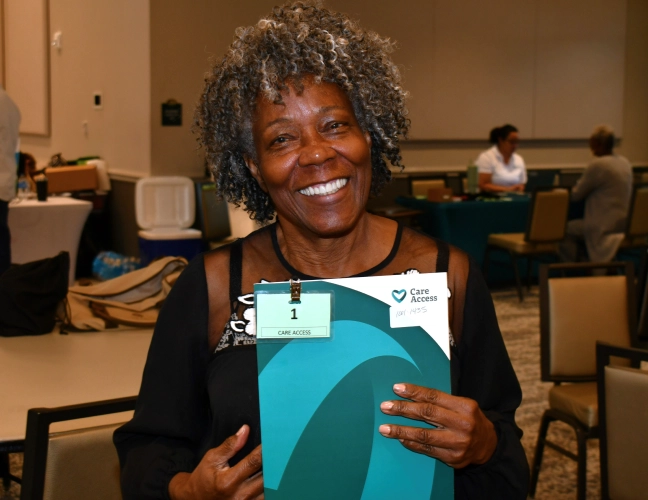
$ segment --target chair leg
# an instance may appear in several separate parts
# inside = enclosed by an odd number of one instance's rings
[[[577,500],[585,500],[587,491],[586,477],[587,467],[587,435],[582,431],[578,430],[576,431],[578,452],[577,470]]]
[[[519,273],[517,258],[513,252],[510,252],[511,260],[513,266],[516,285],[520,302],[523,302],[524,299],[523,294],[523,290]]]
[[[554,419],[547,415],[546,411],[542,417],[540,426],[538,436],[531,473],[529,495],[532,499],[535,495],[545,444],[549,425]]]
[[[527,276],[526,274],[527,282],[527,291],[529,294],[531,290],[532,274],[533,264],[533,260],[532,256],[528,256],[527,259]]]
[[[11,479],[9,463],[9,456],[7,452],[0,452],[0,476],[2,480],[5,492],[9,490],[11,483]]]

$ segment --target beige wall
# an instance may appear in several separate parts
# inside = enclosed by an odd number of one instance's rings
[[[273,0],[248,0],[240,2],[219,2],[207,0],[184,2],[173,0],[153,0],[151,4],[151,106],[152,171],[154,175],[179,175],[200,176],[204,171],[203,155],[198,151],[195,137],[190,131],[194,108],[200,95],[205,74],[210,67],[210,58],[222,56],[233,39],[234,30],[237,26],[253,24],[277,2]],[[161,104],[172,97],[183,104],[183,123],[181,127],[161,127]]]
[[[189,130],[192,112],[202,84],[202,76],[208,67],[210,56],[219,57],[226,49],[231,40],[235,27],[252,23],[270,9],[274,2],[267,0],[248,0],[236,6],[233,2],[194,2],[181,4],[173,0],[157,0],[151,3],[152,88],[151,93],[152,133],[152,171],[156,174],[177,174],[200,175],[202,171],[202,157]],[[648,22],[648,3],[644,0],[628,0],[623,137],[619,151],[624,154],[635,164],[648,166],[648,31],[644,29]],[[485,129],[483,141],[411,141],[403,145],[404,162],[411,170],[428,169],[462,169],[487,146]],[[557,141],[545,140],[522,143],[520,152],[531,167],[583,167],[590,159],[590,153],[585,140]],[[182,127],[160,127],[160,104],[169,98],[183,102],[184,122]],[[419,0],[410,0],[403,6],[402,15],[415,14],[420,11],[411,7]],[[366,7],[366,0],[348,0],[358,10]]]
[[[60,152],[68,159],[97,154],[107,160],[110,170],[137,176],[149,175],[150,169],[150,37],[148,0],[112,0],[108,1],[68,0],[50,0],[50,32],[62,31],[62,50],[50,49],[51,67],[51,137],[40,137],[25,135],[21,136],[21,149],[35,155],[40,166],[44,165],[52,154]],[[102,92],[104,104],[102,111],[93,109],[93,94],[96,90]]]
[[[648,29],[648,3],[644,0],[627,0],[626,50],[623,129],[624,133],[618,152],[624,155],[635,165],[648,166]],[[435,169],[443,169],[447,167],[463,168],[470,160],[475,158],[488,145],[486,140],[487,130],[483,143],[439,142],[414,142],[403,145],[403,156],[405,164],[414,168],[421,167],[431,167]],[[583,166],[592,158],[586,141],[529,141],[521,144],[519,152],[530,166],[543,167],[550,167],[554,165],[569,166]]]
[[[50,0],[50,31],[62,30],[64,47],[60,53],[51,49],[52,134],[49,138],[22,136],[22,150],[33,152],[39,160],[47,160],[53,153],[62,152],[68,159],[97,153],[106,158],[112,171],[121,171],[135,176],[171,174],[197,176],[203,173],[202,156],[190,131],[193,109],[198,98],[210,57],[219,57],[230,43],[235,27],[253,23],[274,4],[274,0],[250,0],[235,2],[157,0],[153,1],[103,0]],[[648,3],[644,0],[628,0],[624,110],[624,136],[619,150],[635,164],[648,164],[648,30]],[[484,142],[440,141],[414,141],[403,144],[404,163],[412,169],[462,168],[488,145]],[[590,159],[586,141],[530,141],[521,145],[520,152],[530,166],[582,166]],[[179,127],[161,127],[161,103],[172,97],[183,104],[183,125]],[[104,97],[104,110],[92,110],[92,92],[102,90]],[[403,16],[418,10],[406,7],[416,0],[411,0],[403,9]],[[82,125],[83,121],[89,122],[87,136]],[[363,0],[349,0],[355,3],[366,4]]]

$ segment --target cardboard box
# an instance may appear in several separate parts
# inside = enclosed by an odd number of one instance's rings
[[[65,192],[89,190],[96,190],[98,182],[95,165],[82,165],[78,166],[52,167],[45,168],[45,175],[48,181],[48,194]]]

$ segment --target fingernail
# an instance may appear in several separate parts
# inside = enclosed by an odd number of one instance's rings
[[[384,425],[380,425],[378,430],[382,435],[387,436],[390,434],[391,429],[390,425],[388,425],[382,424]]]
[[[405,391],[405,385],[403,384],[395,384],[393,387],[394,392],[401,393]]]
[[[244,425],[237,431],[236,435],[239,436],[244,432],[245,425]]]
[[[394,405],[393,402],[389,401],[388,401],[381,403],[380,407],[382,411],[383,410],[390,410],[392,409]]]

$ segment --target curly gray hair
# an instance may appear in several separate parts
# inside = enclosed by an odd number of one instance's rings
[[[393,165],[402,167],[399,140],[406,136],[409,126],[405,104],[407,92],[403,90],[399,71],[388,55],[393,51],[393,42],[373,32],[367,31],[343,14],[333,12],[309,3],[298,2],[274,8],[271,14],[253,26],[236,28],[234,40],[226,54],[206,76],[205,85],[194,119],[194,127],[199,133],[199,142],[205,147],[206,161],[212,170],[219,194],[237,206],[244,205],[252,218],[262,222],[273,219],[274,207],[270,198],[255,181],[245,163],[244,155],[256,158],[251,123],[256,98],[261,95],[275,103],[281,103],[281,93],[290,79],[300,91],[303,77],[313,75],[315,83],[326,82],[335,83],[348,94],[360,126],[371,135],[372,180],[371,193],[377,196],[391,177],[385,158]]]

